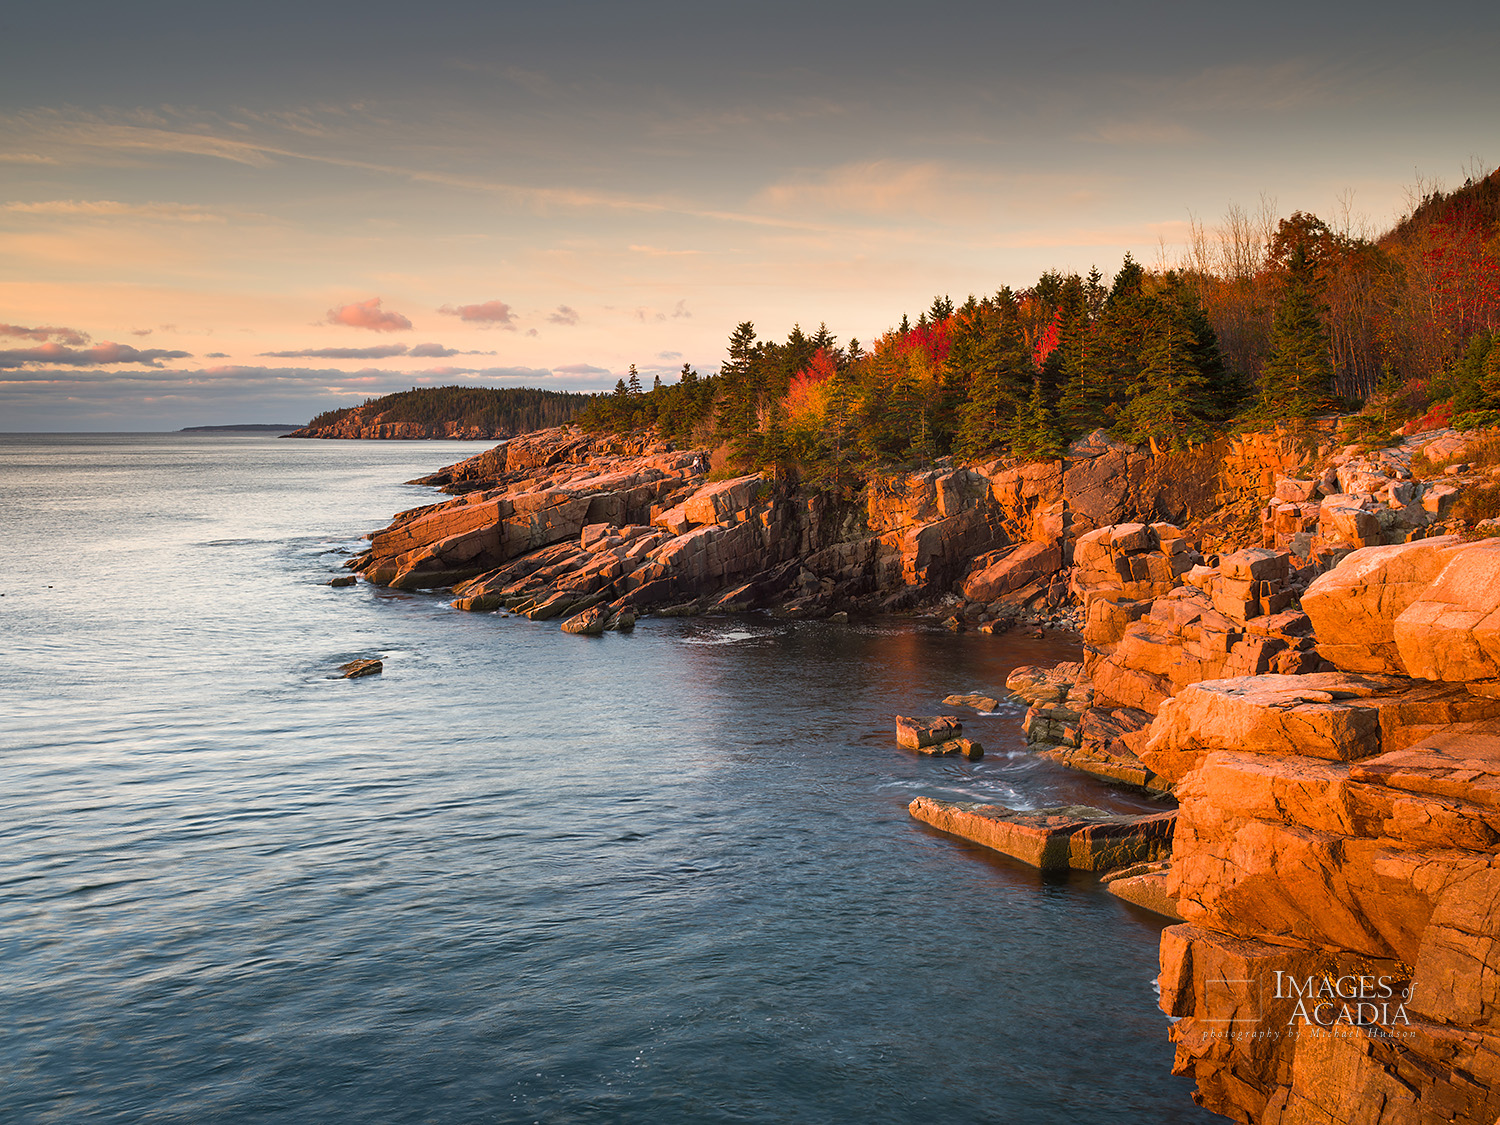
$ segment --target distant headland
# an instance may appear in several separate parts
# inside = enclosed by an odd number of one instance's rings
[[[299,424],[237,424],[185,427],[176,432],[183,433],[262,433],[273,432],[280,433],[293,431],[299,428]]]

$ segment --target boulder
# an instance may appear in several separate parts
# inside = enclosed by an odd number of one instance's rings
[[[1453,535],[1397,545],[1364,547],[1349,554],[1333,569],[1318,577],[1302,595],[1301,604],[1320,640],[1318,653],[1337,668],[1352,672],[1406,674],[1395,643],[1394,622],[1436,578],[1459,540]]]
[[[470,612],[490,612],[499,608],[504,601],[499,594],[489,593],[456,598],[451,604],[454,609]]]
[[[351,661],[339,666],[342,678],[358,678],[383,673],[383,663],[380,659],[366,658]]]
[[[973,760],[981,759],[985,754],[982,744],[967,738],[957,738],[916,748],[917,752],[926,756],[961,756]]]
[[[604,632],[610,616],[607,606],[594,606],[565,620],[561,625],[562,631],[581,635],[599,636]]]
[[[994,712],[999,706],[998,700],[986,696],[975,694],[950,695],[943,700],[943,706],[966,706],[982,713]]]
[[[1397,651],[1411,675],[1429,679],[1462,682],[1500,678],[1500,543],[1481,541],[1443,551],[1444,564],[1440,574],[1396,617],[1393,629]]]
[[[740,514],[748,510],[755,499],[762,482],[759,473],[704,485],[682,505],[684,514],[691,523],[702,525],[735,522]]]
[[[970,599],[987,603],[1005,600],[1007,596],[1059,571],[1063,567],[1062,547],[1056,542],[1046,543],[1026,543],[1006,552],[999,558],[971,574],[965,579],[962,587],[964,596]]]
[[[963,725],[956,716],[941,716],[929,718],[917,718],[897,715],[896,720],[897,741],[900,746],[910,749],[919,749],[955,739],[962,735]]]

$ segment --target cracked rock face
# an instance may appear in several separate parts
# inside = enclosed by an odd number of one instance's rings
[[[1322,587],[1323,605],[1308,608],[1313,619],[1386,631],[1410,676],[1346,672],[1242,678],[1193,685],[1161,707],[1142,759],[1176,781],[1179,813],[1167,886],[1185,923],[1163,934],[1161,1005],[1175,1019],[1176,1071],[1194,1076],[1202,1104],[1237,1121],[1275,1123],[1493,1121],[1500,1112],[1500,718],[1482,633],[1460,627],[1494,613],[1498,551],[1487,544],[1438,544],[1426,553],[1395,546],[1352,554]],[[1351,607],[1334,604],[1338,590],[1351,590]]]

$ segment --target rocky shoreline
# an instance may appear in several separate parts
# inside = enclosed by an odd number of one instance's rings
[[[998,632],[1024,621],[1078,629],[1086,649],[1082,662],[1016,670],[1005,687],[1029,705],[1024,727],[1032,750],[1111,783],[1160,794],[1177,810],[1127,818],[1075,807],[1028,812],[917,799],[912,816],[1038,866],[1096,871],[1119,896],[1178,921],[1163,934],[1161,992],[1181,1073],[1194,1077],[1200,1104],[1236,1120],[1284,1125],[1488,1120],[1500,1111],[1500,884],[1500,540],[1477,540],[1454,506],[1466,491],[1493,488],[1490,471],[1462,460],[1485,436],[1429,432],[1378,452],[1336,447],[1325,430],[1252,434],[1183,454],[1155,455],[1090,434],[1058,462],[939,466],[874,482],[857,496],[808,495],[761,476],[716,473],[712,450],[680,450],[645,436],[598,438],[567,427],[530,434],[422,480],[456,498],[399,514],[349,566],[380,586],[452,590],[456,609],[518,613],[582,634],[632,626],[636,615],[766,610],[793,619],[922,610],[958,629]],[[903,743],[923,753],[982,754],[954,717],[897,721]],[[996,700],[975,695],[947,701],[984,710]],[[1391,994],[1348,997],[1352,982]]]

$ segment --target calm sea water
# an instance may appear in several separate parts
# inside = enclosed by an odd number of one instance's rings
[[[952,635],[900,621],[845,627],[754,618],[643,621],[633,635],[579,638],[523,620],[453,612],[442,598],[325,586],[364,533],[434,494],[399,482],[484,448],[481,444],[301,442],[239,436],[0,436],[0,1119],[9,1122],[978,1122],[1206,1122],[1169,1070],[1171,1054],[1153,992],[1158,925],[1081,878],[1055,880],[912,823],[904,807],[918,793],[1032,806],[1078,799],[1136,805],[1024,754],[1015,710],[969,724],[991,751],[981,762],[920,759],[894,747],[893,714],[931,712],[949,691],[999,692],[1009,667],[1068,656],[1062,642]],[[368,655],[385,660],[384,675],[351,682],[329,677],[339,662]]]

